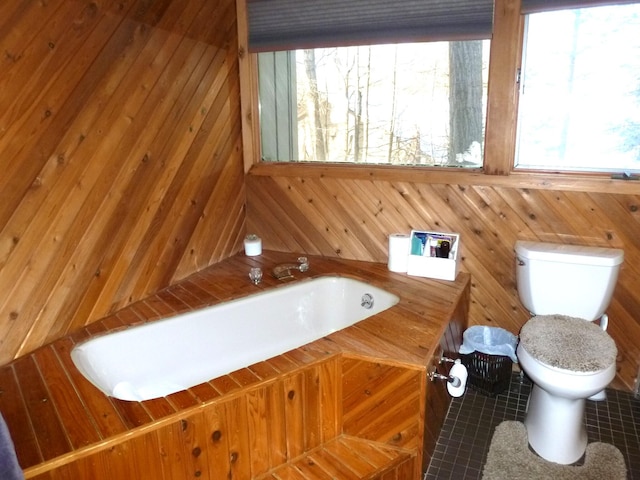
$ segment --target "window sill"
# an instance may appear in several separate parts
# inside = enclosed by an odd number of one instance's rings
[[[518,188],[605,193],[640,194],[640,181],[611,179],[610,174],[600,173],[565,173],[513,172],[509,175],[488,175],[477,169],[458,169],[425,167],[401,167],[362,165],[306,164],[280,162],[276,163],[259,162],[250,168],[248,175],[255,176],[325,178],[339,178],[344,179],[437,184],[454,184]]]

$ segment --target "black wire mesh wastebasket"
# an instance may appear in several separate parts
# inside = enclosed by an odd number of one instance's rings
[[[513,363],[510,357],[499,355],[493,355],[475,351],[471,354],[461,355],[461,361],[468,371],[468,385],[477,391],[485,395],[493,397],[507,390],[509,386]]]
[[[462,364],[468,369],[468,378],[467,383],[471,388],[489,396],[494,397],[508,389],[515,356],[517,337],[511,333],[501,328],[485,326],[474,326],[467,329],[463,335],[463,344],[460,349],[460,357]]]

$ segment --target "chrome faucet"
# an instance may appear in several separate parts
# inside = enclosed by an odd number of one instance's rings
[[[297,257],[298,264],[290,263],[280,264],[275,266],[272,271],[272,275],[276,278],[280,280],[286,280],[284,279],[294,278],[293,273],[292,275],[291,270],[297,270],[301,272],[306,272],[309,268],[309,263],[307,257]]]

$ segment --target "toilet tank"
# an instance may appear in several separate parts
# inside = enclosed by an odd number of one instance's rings
[[[610,303],[618,276],[619,269],[624,257],[623,251],[619,249],[524,241],[517,241],[515,246],[516,260],[516,277],[518,293],[522,304],[534,315],[562,314],[592,321],[601,317]]]

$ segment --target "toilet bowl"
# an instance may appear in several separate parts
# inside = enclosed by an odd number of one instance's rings
[[[516,276],[519,298],[533,317],[523,325],[516,353],[522,370],[531,378],[533,385],[524,422],[531,448],[544,459],[561,464],[577,463],[585,452],[587,439],[584,417],[586,400],[603,391],[615,376],[617,351],[614,341],[603,329],[592,321],[607,318],[605,312],[612,297],[623,255],[619,249],[518,241],[516,245]]]
[[[555,463],[568,464],[577,462],[585,452],[587,439],[584,417],[586,399],[605,388],[615,376],[617,350],[610,336],[596,325],[577,318],[562,316],[538,316],[528,321],[522,329],[517,354],[520,365],[533,382],[525,419],[525,425],[530,446],[540,456]]]

